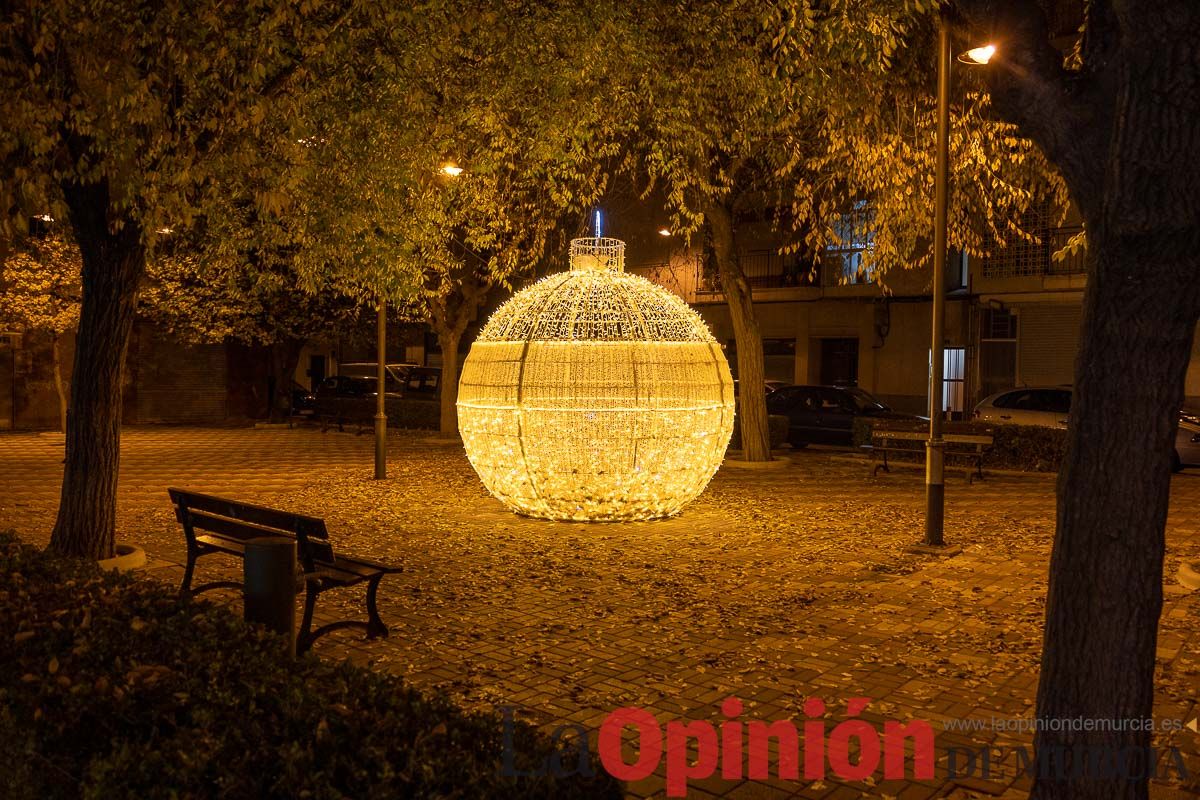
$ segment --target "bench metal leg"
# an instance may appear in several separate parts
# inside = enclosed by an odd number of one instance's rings
[[[317,598],[322,590],[314,583],[310,581],[306,588],[305,606],[296,644],[297,653],[303,653],[310,649],[315,641],[322,636],[333,631],[352,627],[365,630],[367,640],[388,636],[389,630],[378,614],[376,602],[377,589],[384,575],[382,574],[368,580],[367,603],[368,621],[354,620],[337,621],[323,625],[315,630],[311,629]]]
[[[296,649],[298,654],[305,652],[310,648],[316,637],[310,630],[317,597],[320,589],[315,587],[310,581],[306,586],[306,594],[303,615],[297,638]]]
[[[199,558],[219,551],[196,550],[189,552],[183,580],[180,587],[180,597],[189,598],[213,589],[223,588],[241,590],[245,587],[240,581],[213,581],[196,586],[192,586],[196,563]]]
[[[198,554],[193,550],[190,547],[187,554],[187,559],[184,576],[180,588],[180,596],[186,598],[192,595],[191,583]]]
[[[369,581],[367,593],[367,607],[368,613],[367,638],[371,639],[388,636],[389,630],[380,617],[376,605],[376,598],[377,590],[383,576],[381,573]]]

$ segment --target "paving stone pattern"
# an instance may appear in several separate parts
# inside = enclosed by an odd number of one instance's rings
[[[826,452],[799,451],[785,470],[721,470],[703,496],[676,518],[656,522],[595,525],[547,522],[513,516],[487,495],[457,446],[402,432],[389,439],[389,479],[373,481],[371,436],[303,429],[144,428],[123,432],[118,538],[143,545],[156,558],[156,576],[178,581],[184,545],[165,492],[172,485],[326,517],[337,548],[404,565],[406,572],[383,582],[379,608],[393,631],[389,639],[364,643],[352,633],[334,634],[317,645],[323,656],[345,657],[402,675],[417,686],[449,692],[468,707],[516,706],[518,714],[548,728],[575,722],[594,732],[609,711],[622,706],[642,706],[660,717],[720,720],[720,701],[735,695],[746,704],[742,719],[802,719],[805,698],[824,697],[828,727],[844,718],[846,698],[870,697],[866,720],[926,719],[938,729],[938,747],[1028,744],[1028,736],[986,729],[967,733],[943,730],[945,720],[1030,717],[1035,694],[1047,565],[1054,524],[1054,476],[993,476],[973,486],[954,478],[947,487],[947,540],[963,547],[962,555],[940,560],[904,552],[921,537],[924,502],[920,471],[903,470],[872,478],[867,464]],[[1185,721],[1200,715],[1200,595],[1185,592],[1173,579],[1181,559],[1200,560],[1200,470],[1175,475],[1172,488],[1156,715]],[[51,434],[2,434],[0,438],[0,521],[35,543],[48,540],[61,480],[62,437]],[[946,781],[944,754],[935,781],[750,781],[713,778],[693,782],[689,797],[905,798],[1017,796],[1028,785],[1011,773],[988,781]],[[1200,772],[1200,735],[1184,730],[1161,736],[1157,744],[1180,746],[1194,772]],[[325,603],[324,615],[359,614],[362,597],[348,591]],[[1197,797],[1200,781],[1156,783],[1155,797]],[[663,796],[662,772],[628,787],[632,797]],[[202,562],[200,578],[239,567]]]

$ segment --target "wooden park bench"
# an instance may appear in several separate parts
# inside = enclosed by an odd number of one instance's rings
[[[982,460],[993,445],[993,431],[989,428],[958,432],[952,430],[942,433],[945,444],[943,455],[945,467],[953,469],[952,461],[959,461],[969,484],[976,478],[983,479]],[[872,428],[870,449],[873,463],[872,476],[876,476],[880,469],[890,473],[888,458],[889,454],[908,454],[919,453],[923,456],[924,445],[928,438],[928,429],[918,429],[911,425],[895,426],[877,424]]]
[[[348,416],[344,414],[316,414],[312,416],[319,425],[322,433],[326,433],[331,428],[336,428],[338,432],[345,432],[345,425],[353,425],[357,428],[354,432],[356,436],[374,429],[374,417],[356,416]]]
[[[350,627],[364,628],[369,639],[388,636],[388,629],[377,613],[376,596],[379,584],[385,575],[400,572],[401,568],[386,566],[365,559],[334,553],[324,520],[212,496],[171,488],[169,492],[187,541],[187,562],[180,592],[186,596],[218,588],[242,589],[242,582],[214,581],[193,587],[191,583],[196,562],[202,556],[218,553],[244,558],[246,541],[261,537],[284,537],[296,540],[298,565],[297,592],[305,591],[304,612],[296,644],[297,652],[304,652],[321,636],[334,630]],[[367,582],[366,601],[368,621],[346,620],[329,623],[312,632],[311,628],[317,597],[326,590],[351,586]]]

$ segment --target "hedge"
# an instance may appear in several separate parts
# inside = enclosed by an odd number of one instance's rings
[[[1056,472],[1061,465],[1066,451],[1066,430],[1039,426],[1028,426],[1009,424],[994,424],[970,421],[946,423],[945,432],[976,433],[991,429],[993,433],[993,446],[984,459],[984,468],[1005,469],[1039,472]],[[855,446],[869,444],[873,420],[860,417],[855,419],[854,442]],[[923,457],[923,447],[914,446],[914,459]]]
[[[772,450],[778,449],[787,441],[789,422],[788,417],[781,415],[768,415],[769,445]],[[740,417],[736,417],[732,437],[729,445],[729,449],[738,450],[742,449],[740,430]]]
[[[596,778],[501,775],[505,725],[497,714],[466,714],[444,697],[421,694],[393,676],[308,655],[294,661],[283,654],[279,637],[245,623],[223,606],[179,599],[173,589],[155,581],[101,573],[95,565],[50,556],[0,532],[0,645],[8,654],[0,663],[0,740],[7,744],[0,775],[0,796],[20,800],[36,798],[211,798],[519,797],[620,798],[620,787],[593,763],[589,770]],[[533,773],[553,753],[568,773],[580,764],[568,735],[558,746],[526,724],[512,725],[516,773]]]

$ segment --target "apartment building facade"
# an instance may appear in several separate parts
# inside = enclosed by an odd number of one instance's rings
[[[748,247],[739,258],[753,291],[756,313],[763,338],[767,378],[805,384],[856,384],[899,410],[925,414],[928,392],[932,301],[931,269],[894,270],[878,282],[858,279],[863,247],[825,251],[815,266],[779,253],[769,245]],[[1076,220],[1054,225],[1053,215],[1044,214],[1031,242],[1013,237],[990,258],[951,257],[948,263],[942,408],[956,416],[969,416],[974,404],[991,393],[1016,386],[1072,384],[1086,278],[1083,250],[1056,255],[1081,230]],[[667,243],[631,264],[628,269],[666,287],[698,308],[736,366],[733,330],[720,283],[695,249],[671,249]],[[1198,337],[1187,377],[1187,404],[1200,406],[1200,341]]]

